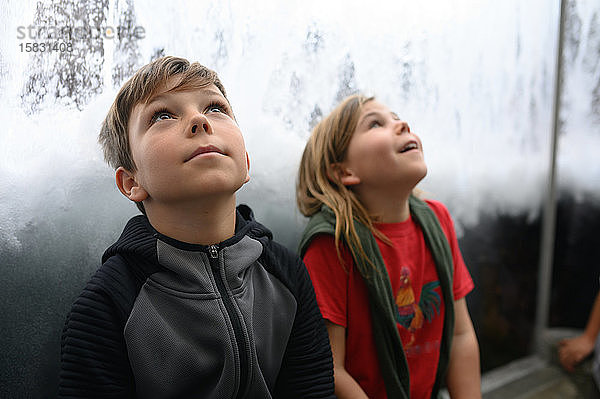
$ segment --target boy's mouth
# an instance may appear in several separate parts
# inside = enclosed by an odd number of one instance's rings
[[[405,146],[401,148],[399,152],[402,153],[403,153],[407,152],[411,150],[418,149],[418,145],[416,141],[409,141]]]
[[[208,153],[217,153],[222,155],[226,155],[225,154],[222,150],[217,147],[213,145],[207,145],[205,146],[201,146],[196,149],[186,160],[186,162],[192,159],[197,156]]]

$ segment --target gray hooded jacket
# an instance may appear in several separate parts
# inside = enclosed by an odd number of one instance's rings
[[[305,267],[296,255],[272,241],[271,233],[254,219],[250,208],[241,204],[238,208],[235,236],[217,245],[206,246],[183,243],[162,235],[154,230],[145,216],[136,216],[129,221],[118,241],[105,252],[102,265],[72,307],[63,330],[59,396],[65,398],[282,398],[334,398],[332,359],[327,335]]]

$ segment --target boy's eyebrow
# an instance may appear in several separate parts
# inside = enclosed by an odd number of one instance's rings
[[[167,91],[155,96],[150,97],[150,99],[146,102],[145,103],[146,107],[158,101],[162,100],[166,97],[168,97],[168,94],[177,92],[177,90],[173,91]],[[221,98],[227,102],[229,104],[227,99],[219,92],[214,91],[209,89],[199,89],[205,92],[206,97],[211,99],[216,97]]]
[[[164,93],[158,95],[150,97],[145,103],[146,106],[148,106],[155,102],[159,101],[160,100],[164,97],[165,97]]]

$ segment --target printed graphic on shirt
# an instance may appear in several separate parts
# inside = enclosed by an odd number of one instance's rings
[[[422,286],[420,299],[417,305],[411,279],[411,273],[409,267],[403,266],[401,269],[401,276],[399,289],[396,298],[396,302],[398,309],[397,322],[405,328],[411,333],[411,339],[404,347],[410,347],[414,342],[414,332],[422,327],[425,319],[430,323],[436,315],[440,314],[441,297],[434,289],[440,285],[439,281],[430,282]]]

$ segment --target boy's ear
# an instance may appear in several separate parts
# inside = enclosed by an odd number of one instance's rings
[[[360,183],[360,178],[350,169],[346,167],[341,163],[334,163],[330,165],[331,175],[327,176],[333,180],[339,182],[345,186],[349,186],[356,185]]]
[[[147,191],[137,182],[135,178],[135,174],[127,170],[120,166],[116,171],[115,176],[117,185],[122,194],[132,201],[136,202],[140,202],[144,200],[148,197]]]
[[[244,153],[246,154],[247,172],[246,177],[244,183],[248,182],[250,180],[250,176],[249,172],[250,168],[250,164],[248,152]]]

